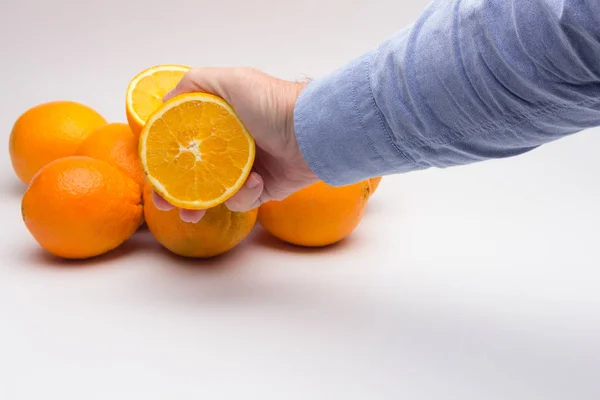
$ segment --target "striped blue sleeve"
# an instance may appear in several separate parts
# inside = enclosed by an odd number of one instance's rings
[[[319,178],[332,185],[343,185],[374,176],[401,173],[433,167],[442,168],[521,154],[551,141],[600,124],[600,2],[596,0],[438,0],[431,3],[416,22],[342,68],[312,81],[299,96],[294,113],[294,124],[300,149],[311,168]]]

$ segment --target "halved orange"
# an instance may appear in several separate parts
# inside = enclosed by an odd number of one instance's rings
[[[164,96],[176,86],[181,79],[191,68],[186,66],[180,65],[165,64],[152,67],[145,70],[134,77],[130,82],[127,89],[126,98],[126,114],[128,122],[133,133],[138,137],[145,123],[151,114],[162,105]]]
[[[207,209],[223,203],[242,186],[250,173],[255,157],[255,144],[252,137],[233,109],[224,99],[210,94],[200,93],[192,93],[178,96],[166,102],[149,117],[141,133],[139,147],[141,164],[148,181],[157,193],[175,206],[188,209]]]

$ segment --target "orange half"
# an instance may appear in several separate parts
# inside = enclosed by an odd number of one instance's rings
[[[150,115],[162,105],[164,96],[173,89],[190,69],[188,66],[165,64],[152,67],[145,70],[138,74],[131,80],[128,86],[126,96],[126,114],[129,125],[137,138]]]
[[[241,188],[251,171],[255,156],[255,144],[252,137],[231,106],[221,98],[210,94],[194,93],[178,96],[168,101],[149,117],[141,133],[139,148],[141,164],[148,181],[157,193],[175,206],[188,209],[207,209],[223,203]]]

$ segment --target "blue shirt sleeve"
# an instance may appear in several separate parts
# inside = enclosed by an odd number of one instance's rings
[[[299,96],[294,113],[294,124],[299,145],[309,165],[319,178],[332,185],[343,185],[370,177],[436,167],[441,168],[521,154],[546,143],[587,128],[600,125],[600,2],[596,0],[438,0],[432,2],[416,22],[342,68],[311,82]]]

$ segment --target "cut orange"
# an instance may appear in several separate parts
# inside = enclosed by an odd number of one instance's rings
[[[223,203],[242,186],[250,173],[255,157],[255,144],[252,137],[229,104],[221,98],[210,94],[192,93],[178,96],[166,102],[154,113],[150,116],[141,133],[139,147],[141,164],[148,181],[154,190],[174,206],[189,209],[207,209]]]
[[[150,115],[162,105],[164,96],[175,87],[190,68],[186,66],[165,64],[149,68],[143,71],[134,77],[129,84],[126,95],[126,113],[128,122],[134,134],[138,136]]]

